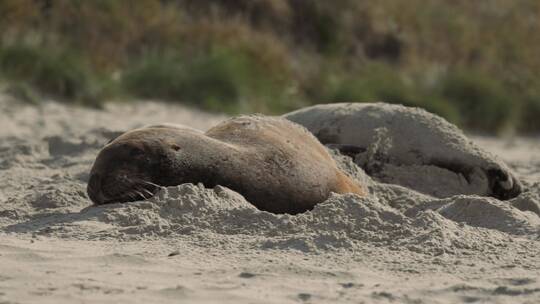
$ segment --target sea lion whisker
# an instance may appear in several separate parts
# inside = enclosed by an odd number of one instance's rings
[[[135,201],[139,199],[138,198],[137,195],[141,195],[134,192],[136,191],[131,190],[131,191],[124,193],[124,196],[126,196],[131,200]]]
[[[141,186],[139,181],[139,184],[134,187],[136,188],[132,191],[134,191],[146,199],[150,198],[150,197],[154,196],[155,193],[154,193],[147,189],[142,185]]]
[[[125,193],[125,195],[126,196],[130,199],[131,199],[135,200],[136,198],[136,194],[132,192],[129,192]]]
[[[154,194],[155,193],[153,193],[147,189],[143,188],[138,189],[141,190],[150,195],[151,198]]]
[[[145,200],[148,198],[139,191],[135,190],[134,189],[134,193],[136,193],[137,194]]]
[[[145,184],[146,184],[160,188],[162,188],[162,186],[156,184],[148,181],[142,180],[139,181]]]

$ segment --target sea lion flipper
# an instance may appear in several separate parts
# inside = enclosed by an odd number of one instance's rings
[[[523,188],[521,182],[510,173],[504,170],[498,168],[496,169],[491,169],[487,170],[486,174],[489,180],[490,187],[492,192],[493,196],[501,200],[507,200],[513,198],[517,196],[522,192]]]

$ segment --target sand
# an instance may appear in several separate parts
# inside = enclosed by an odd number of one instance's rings
[[[540,138],[499,139],[488,137],[472,137],[477,144],[503,159],[523,182],[526,191],[511,201],[472,195],[458,195],[440,198],[397,185],[385,184],[370,178],[347,157],[333,154],[342,168],[368,186],[371,194],[363,198],[352,195],[334,195],[311,211],[300,215],[277,215],[257,210],[239,194],[220,186],[208,190],[202,185],[187,184],[163,189],[156,197],[146,201],[93,207],[85,193],[89,170],[99,148],[119,132],[148,124],[170,122],[205,130],[226,117],[150,101],[137,104],[111,104],[103,111],[72,107],[46,101],[39,107],[22,105],[1,94],[0,99],[0,208],[0,303],[178,303],[466,303],[477,302],[500,303],[539,303],[540,296]]]

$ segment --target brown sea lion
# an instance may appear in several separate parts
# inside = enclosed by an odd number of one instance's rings
[[[96,204],[142,200],[151,197],[160,186],[171,186],[186,183],[202,183],[207,187],[222,185],[238,192],[259,209],[271,212],[295,214],[309,210],[327,198],[331,192],[365,194],[363,188],[337,168],[336,164],[325,148],[314,136],[301,126],[285,119],[253,115],[229,119],[212,128],[205,133],[185,127],[168,125],[152,126],[130,131],[119,136],[104,147],[98,155],[91,172],[87,190],[90,198]]]

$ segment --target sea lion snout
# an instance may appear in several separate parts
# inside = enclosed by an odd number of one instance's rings
[[[120,170],[118,171],[104,175],[99,173],[92,173],[87,186],[87,192],[90,199],[97,205],[120,202],[133,201],[147,199],[153,196],[160,187],[137,173]]]
[[[92,201],[93,202],[98,205],[103,203],[104,199],[104,197],[102,193],[101,192],[101,175],[98,173],[92,173],[90,176],[87,187],[87,192],[89,197]]]
[[[133,201],[146,199],[152,197],[159,187],[155,182],[153,178],[153,172],[157,172],[157,162],[153,161],[160,158],[152,155],[155,152],[145,147],[144,142],[120,142],[114,141],[109,144],[100,152],[93,165],[87,187],[87,192],[90,199],[97,205],[120,202]]]

